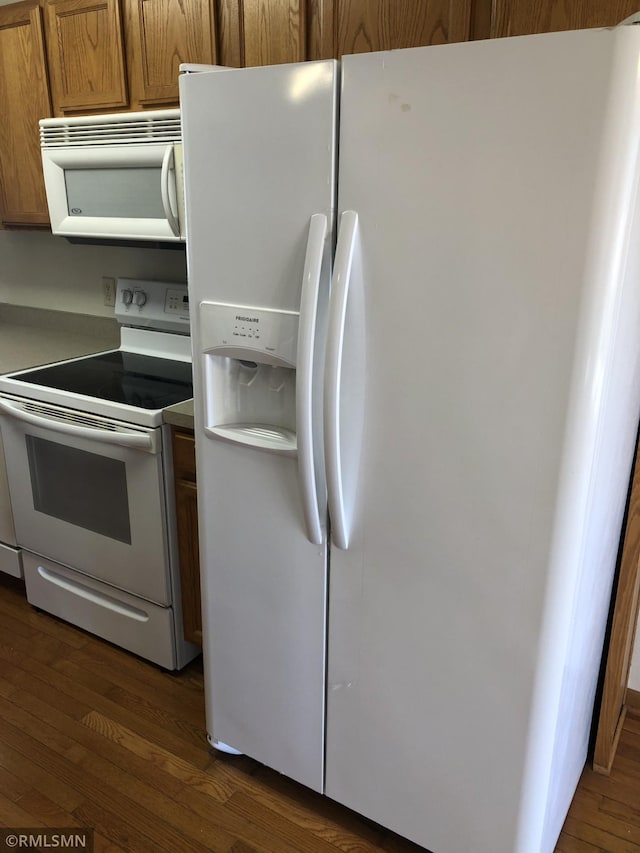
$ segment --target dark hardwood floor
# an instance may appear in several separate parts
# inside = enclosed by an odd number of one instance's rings
[[[177,676],[167,673],[50,616],[32,609],[26,602],[21,583],[5,577],[0,582],[0,827],[9,828],[34,827],[92,827],[95,831],[95,851],[134,851],[140,853],[207,851],[238,853],[359,853],[378,851],[416,853],[422,849],[248,759],[212,754],[205,743],[201,661],[195,661]],[[640,719],[628,719],[611,776],[605,779],[586,768],[557,849],[562,853],[640,853]]]

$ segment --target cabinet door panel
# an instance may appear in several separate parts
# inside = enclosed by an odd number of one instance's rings
[[[402,48],[467,40],[471,35],[471,0],[373,0],[310,0],[309,45],[310,58],[328,58],[357,53]]]
[[[197,487],[194,483],[178,479],[175,484],[176,502],[176,514],[179,548],[183,625],[183,634],[185,639],[197,645],[202,645],[202,625],[199,568],[197,499]]]
[[[42,170],[39,138],[38,119],[52,115],[46,70],[41,12],[37,3],[28,2],[0,8],[0,217],[6,224],[45,224],[49,221]]]
[[[132,107],[156,103],[178,103],[178,76],[180,63],[185,62],[212,64],[216,62],[215,35],[211,6],[208,0],[182,0],[181,4],[173,0],[126,0],[126,27],[127,55],[131,86]]]
[[[175,483],[176,517],[177,527],[183,622],[183,634],[185,639],[197,645],[202,645],[202,629],[198,529],[195,449],[194,433],[172,428],[172,442]]]
[[[610,0],[606,3],[601,0],[575,0],[559,3],[554,0],[529,0],[525,3],[514,0],[496,0],[491,36],[498,37],[584,28],[613,26],[638,10],[638,0]]]
[[[219,61],[222,66],[241,67],[243,63],[244,49],[241,22],[241,10],[238,0],[217,0],[217,20],[219,55]]]
[[[249,66],[295,62],[307,59],[306,40],[306,20],[304,0],[244,0],[241,6],[241,24],[244,35],[244,65]]]
[[[128,101],[124,62],[121,18],[119,0],[48,0],[46,7],[47,42],[54,107],[56,114],[127,107]]]

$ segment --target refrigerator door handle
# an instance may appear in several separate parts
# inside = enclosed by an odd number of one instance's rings
[[[314,214],[310,221],[301,295],[297,356],[296,385],[296,405],[298,472],[307,537],[312,544],[319,545],[324,541],[318,499],[315,459],[315,447],[313,423],[313,393],[314,363],[320,279],[327,228],[327,217],[322,214]]]
[[[335,255],[329,312],[325,373],[324,407],[325,455],[329,512],[331,520],[332,540],[337,547],[347,550],[349,542],[349,533],[345,510],[343,470],[340,436],[341,406],[340,393],[345,325],[353,258],[358,226],[358,213],[348,210],[342,212]]]

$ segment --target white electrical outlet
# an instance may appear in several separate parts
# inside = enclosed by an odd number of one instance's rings
[[[103,277],[102,279],[104,298],[104,305],[108,307],[115,307],[116,293],[116,282],[115,278],[107,277]]]

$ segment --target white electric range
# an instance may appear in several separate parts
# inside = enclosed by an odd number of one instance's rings
[[[17,541],[22,548],[27,599],[36,606],[171,670],[181,668],[201,650],[183,639],[180,583],[177,554],[170,429],[163,421],[164,408],[192,398],[191,353],[187,287],[183,284],[119,279],[116,292],[116,316],[121,326],[120,348],[0,377],[0,417]]]

